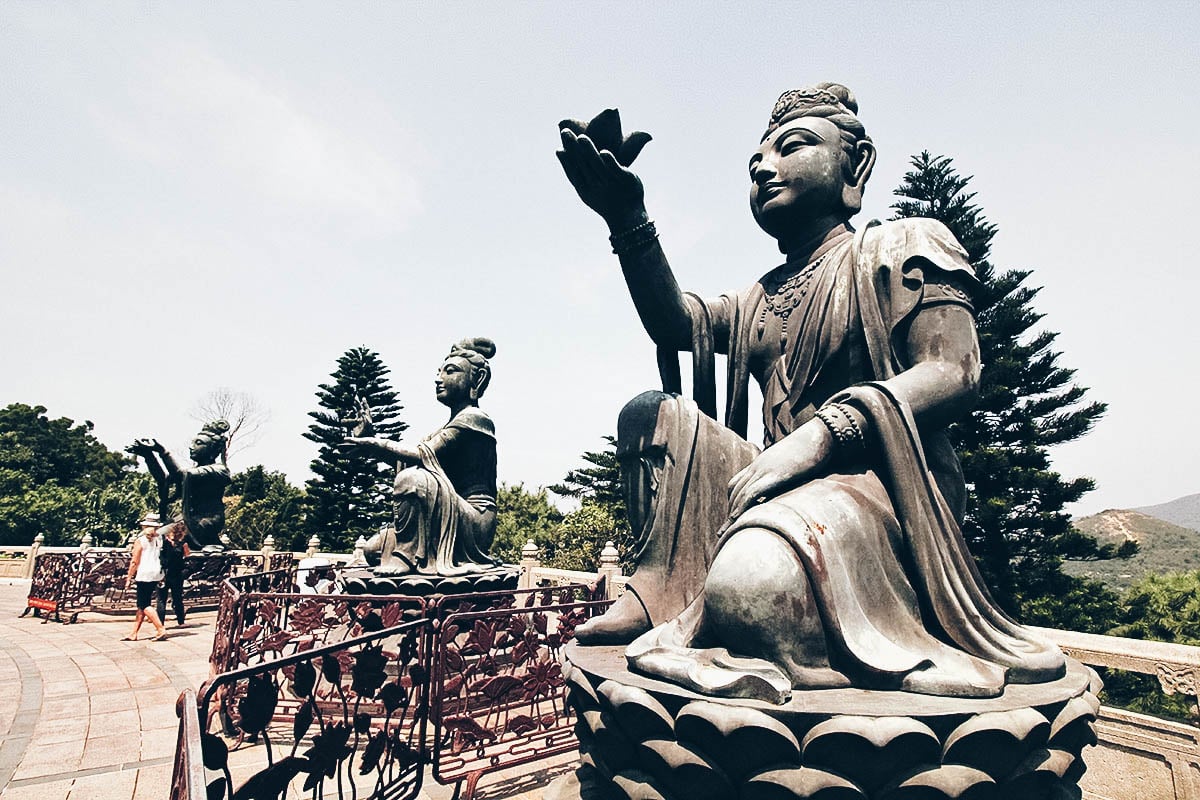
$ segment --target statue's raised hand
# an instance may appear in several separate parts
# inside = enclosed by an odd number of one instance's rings
[[[354,400],[358,416],[340,419],[340,423],[349,430],[350,437],[358,437],[369,438],[375,435],[372,413],[368,403],[356,390]]]
[[[161,452],[164,448],[157,440],[149,438],[140,438],[135,440],[132,444],[126,447],[125,451],[135,455],[143,455],[157,452]]]
[[[636,131],[626,137],[622,135],[619,111],[608,108],[586,124],[576,120],[565,120],[559,123],[563,149],[556,153],[568,178],[585,204],[602,216],[613,230],[626,230],[644,211],[644,190],[639,177],[628,168],[651,137],[646,132]]]
[[[369,453],[375,449],[376,445],[375,441],[369,437],[348,436],[336,445],[337,450],[344,455],[359,455]]]

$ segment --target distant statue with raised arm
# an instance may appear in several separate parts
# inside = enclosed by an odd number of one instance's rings
[[[485,571],[498,563],[487,554],[496,532],[496,437],[491,418],[477,406],[491,379],[490,360],[496,352],[494,342],[485,338],[469,338],[453,346],[440,367],[435,380],[436,399],[450,409],[449,421],[414,447],[375,436],[368,405],[360,399],[357,419],[344,421],[354,426],[341,447],[350,451],[362,451],[397,467],[394,489],[394,525],[372,546],[381,550],[377,575],[459,576]]]
[[[206,423],[190,444],[189,454],[195,466],[181,469],[164,446],[154,439],[139,439],[126,448],[128,452],[143,459],[157,486],[159,502],[159,518],[167,522],[172,518],[171,507],[176,500],[180,502],[183,521],[187,529],[187,540],[193,549],[221,547],[219,536],[225,524],[224,492],[232,480],[225,460],[229,422],[220,419]]]

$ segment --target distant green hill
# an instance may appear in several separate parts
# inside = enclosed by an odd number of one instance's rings
[[[1103,544],[1119,545],[1127,540],[1137,541],[1141,551],[1131,558],[1084,562],[1070,561],[1065,563],[1064,570],[1073,575],[1098,579],[1119,590],[1123,590],[1146,574],[1200,569],[1200,531],[1175,524],[1134,510],[1110,509],[1091,516],[1075,520],[1074,524],[1080,531],[1093,535]]]

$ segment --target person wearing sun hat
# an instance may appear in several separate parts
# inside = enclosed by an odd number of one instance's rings
[[[125,588],[129,588],[132,583],[136,583],[137,607],[133,630],[124,640],[136,642],[143,620],[148,619],[157,631],[152,641],[160,641],[166,637],[166,630],[156,614],[154,607],[154,591],[164,576],[161,560],[162,542],[159,533],[160,519],[157,514],[147,513],[140,522],[140,534],[134,545]]]

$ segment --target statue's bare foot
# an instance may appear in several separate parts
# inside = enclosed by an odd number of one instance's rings
[[[627,592],[618,598],[606,613],[587,621],[575,629],[576,640],[586,645],[627,644],[651,628],[651,620],[637,595],[631,591]]]
[[[382,562],[374,571],[376,575],[387,576],[395,576],[411,574],[417,571],[414,566],[406,560],[397,556],[393,557]]]

